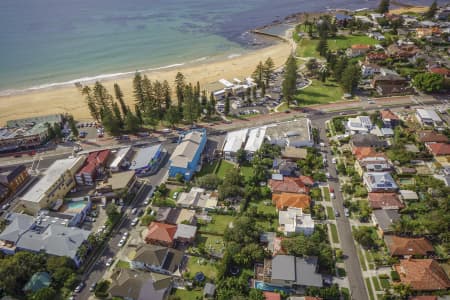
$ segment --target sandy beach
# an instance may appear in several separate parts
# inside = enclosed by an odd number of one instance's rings
[[[426,12],[429,8],[424,6],[415,6],[413,7],[404,7],[393,9],[392,8],[389,12],[393,14],[413,13],[422,13]]]
[[[285,42],[279,42],[281,43],[261,49],[255,50],[237,57],[230,58],[226,57],[218,57],[209,61],[163,70],[149,72],[145,74],[152,80],[167,80],[172,86],[177,72],[182,72],[186,77],[188,82],[194,83],[199,81],[202,87],[206,87],[211,84],[216,83],[219,79],[224,78],[230,80],[234,78],[243,78],[249,76],[254,70],[259,61],[263,61],[269,57],[273,59],[277,67],[282,66],[291,52],[292,44]],[[0,124],[4,124],[7,120],[34,116],[46,114],[63,113],[70,112],[76,119],[83,120],[89,120],[90,116],[84,99],[79,90],[74,86],[68,86],[44,90],[39,90],[8,96],[4,96],[0,97]],[[132,89],[132,79],[129,77],[102,81],[111,93],[113,93],[113,84],[118,83],[124,92],[127,103],[133,106]]]

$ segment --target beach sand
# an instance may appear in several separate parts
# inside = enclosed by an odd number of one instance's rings
[[[428,7],[420,6],[415,6],[413,7],[404,7],[400,8],[392,9],[389,11],[390,13],[395,14],[412,13],[422,13],[426,12],[429,8]]]
[[[244,78],[251,75],[259,61],[263,61],[269,57],[273,59],[277,67],[282,66],[291,52],[292,48],[292,44],[288,42],[280,42],[278,44],[246,53],[241,56],[230,58],[225,57],[169,69],[149,72],[145,74],[152,80],[167,80],[173,89],[175,76],[177,72],[182,72],[185,76],[187,82],[196,83],[198,80],[203,88],[215,83],[222,78],[229,80],[236,78]],[[69,112],[78,120],[91,120],[85,100],[78,89],[74,85],[44,90],[36,90],[14,95],[0,97],[0,124],[4,124],[8,120],[48,114],[63,113]],[[113,84],[118,82],[124,94],[126,102],[133,107],[132,86],[132,77],[125,78],[109,79],[101,82],[107,87],[111,94],[113,94]]]

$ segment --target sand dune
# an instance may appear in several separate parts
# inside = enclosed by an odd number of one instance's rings
[[[292,47],[288,42],[284,42],[261,49],[233,58],[219,57],[207,62],[199,62],[195,64],[159,71],[153,71],[145,74],[152,80],[166,80],[173,86],[175,76],[178,71],[182,72],[186,77],[188,82],[196,83],[198,80],[203,87],[216,82],[221,78],[225,78],[231,80],[236,77],[241,78],[248,76],[252,73],[259,61],[264,61],[267,57],[272,57],[277,67],[283,65],[291,51]],[[6,120],[33,116],[45,114],[62,113],[70,112],[76,119],[83,120],[89,120],[90,116],[84,99],[79,90],[74,86],[69,86],[43,90],[31,91],[26,93],[0,97],[0,124],[4,124]],[[131,78],[121,78],[119,79],[102,81],[112,94],[113,90],[112,85],[117,82],[122,89],[125,95],[126,102],[133,105]]]

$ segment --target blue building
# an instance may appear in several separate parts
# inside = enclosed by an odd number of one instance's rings
[[[200,130],[193,130],[185,133],[178,145],[174,151],[170,159],[169,177],[174,177],[178,174],[183,175],[185,180],[189,181],[197,170],[201,161],[201,156],[207,141],[207,137],[205,128]]]
[[[137,148],[135,156],[132,158],[131,163],[130,170],[134,170],[137,176],[144,176],[152,173],[156,171],[163,156],[163,148],[161,144],[142,148]]]

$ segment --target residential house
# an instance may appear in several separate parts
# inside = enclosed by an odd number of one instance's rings
[[[407,79],[398,75],[394,74],[390,74],[382,75],[382,74],[374,77],[371,84],[374,89],[376,89],[379,94],[387,96],[387,95],[402,94],[412,93],[413,92]]]
[[[371,123],[370,117],[366,116],[358,116],[354,118],[349,118],[346,124],[347,130],[351,132],[352,134],[361,133],[369,133],[373,126],[372,121]]]
[[[135,269],[149,270],[150,271],[169,275],[175,273],[179,271],[179,267],[182,263],[184,255],[182,251],[157,245],[145,244],[141,244],[134,250],[130,253],[131,267]]]
[[[400,121],[400,118],[394,113],[390,110],[389,109],[385,109],[380,111],[380,117],[383,123],[384,127],[389,128],[393,128],[398,125],[399,125]]]
[[[195,225],[196,223],[195,211],[187,209],[181,208],[161,207],[157,210],[155,222],[171,224],[175,225],[185,223],[183,224]]]
[[[419,122],[424,126],[441,126],[443,123],[442,119],[438,115],[435,110],[429,109],[417,109],[416,112],[416,117]]]
[[[370,37],[375,39],[379,41],[383,41],[385,40],[385,36],[381,33],[376,31],[375,32],[371,32],[367,35]]]
[[[363,176],[363,181],[366,187],[369,192],[395,192],[399,189],[397,185],[389,172],[366,172]]]
[[[246,139],[247,141],[248,131],[250,131],[246,128],[241,130],[229,132],[226,137],[224,144],[223,151],[224,159],[232,161],[236,161],[236,155],[238,151],[242,149],[242,148],[245,144]]]
[[[393,232],[392,225],[396,222],[400,220],[400,215],[397,210],[398,209],[381,209],[377,210],[372,211],[372,220],[374,224],[377,228],[378,234],[381,236],[392,233]]]
[[[284,231],[285,236],[289,236],[295,234],[302,233],[306,235],[311,235],[314,231],[314,220],[312,219],[310,214],[305,214],[301,208],[288,207],[286,211],[279,211],[279,224],[283,233]]]
[[[145,238],[145,242],[150,244],[159,245],[167,247],[172,247],[174,243],[174,237],[177,230],[177,225],[166,224],[155,222],[153,222],[149,225],[147,234]]]
[[[418,295],[416,296],[411,296],[407,299],[410,300],[438,300],[438,296],[430,295]]]
[[[425,145],[430,153],[434,156],[436,157],[441,156],[449,156],[450,154],[450,144],[444,143],[426,143]]]
[[[431,73],[441,75],[445,78],[449,78],[450,76],[450,70],[446,68],[442,67],[432,67],[428,69]]]
[[[356,44],[354,45],[353,45],[349,48],[346,51],[346,55],[351,58],[356,57],[363,55],[364,55],[371,50],[371,46],[369,45],[360,44]]]
[[[135,155],[131,158],[130,165],[129,169],[135,171],[137,176],[145,176],[156,172],[162,159],[164,158],[164,150],[161,144],[145,147],[136,148]]]
[[[317,264],[318,260],[317,257],[313,257],[301,258],[289,255],[277,255],[270,259],[265,259],[264,264],[264,281],[268,282],[273,285],[284,287],[323,287],[323,282],[322,275],[317,272]]]
[[[351,145],[353,149],[356,147],[367,147],[380,148],[384,148],[386,145],[385,141],[382,140],[378,137],[372,134],[356,134],[351,137],[350,142]]]
[[[380,73],[380,66],[376,64],[367,62],[363,62],[359,65],[361,66],[361,71],[362,77],[364,77],[365,78],[374,76],[376,74]]]
[[[403,259],[397,264],[393,266],[399,275],[401,283],[410,286],[413,291],[424,291],[447,290],[450,286],[450,280],[444,269],[433,259]]]
[[[183,192],[179,194],[177,201],[177,205],[186,208],[200,208],[206,210],[212,210],[217,207],[218,197],[217,193],[213,192],[213,193],[208,192],[204,189],[196,187],[194,187],[188,192]]]
[[[279,159],[274,159],[273,163],[273,167],[274,171],[284,176],[295,176],[297,171],[298,171],[298,166],[296,162]]]
[[[264,291],[263,293],[265,300],[281,300],[281,294],[274,292]]]
[[[82,166],[85,160],[85,156],[78,156],[80,157],[57,160],[45,171],[44,176],[40,178],[38,182],[33,185],[20,199],[20,205],[21,209],[24,209],[33,214],[35,214],[41,209],[50,207],[56,200],[61,199],[72,189],[75,187],[75,174]]]
[[[309,190],[308,186],[304,183],[304,178],[298,177],[291,177],[283,176],[282,180],[279,180],[269,179],[268,185],[270,188],[273,194],[286,193],[295,193],[308,194]]]
[[[184,224],[183,223],[177,225],[177,229],[174,236],[174,240],[181,244],[190,244],[194,242],[197,230],[196,226]]]
[[[366,55],[366,62],[371,63],[379,63],[385,61],[388,57],[388,55],[386,53],[382,52],[371,52]]]
[[[389,235],[384,237],[385,242],[391,256],[403,257],[414,256],[428,256],[434,253],[434,249],[430,241],[423,237],[418,238],[404,237],[393,235]]]
[[[424,131],[420,131],[417,133],[418,139],[421,143],[447,143],[450,141],[446,135],[429,130],[422,130]]]
[[[5,198],[9,195],[15,193],[19,188],[23,186],[23,185],[29,177],[29,174],[26,167],[23,165],[17,165],[19,166],[5,167],[0,168],[0,197],[0,201]],[[3,189],[3,192],[1,192],[1,189]],[[1,195],[4,193],[3,197]]]
[[[421,51],[420,50],[419,48],[413,44],[404,44],[400,45],[396,44],[393,44],[387,47],[387,54],[391,57],[397,59],[405,59],[410,58],[414,56]]]
[[[118,268],[111,276],[111,285],[108,291],[112,297],[117,297],[129,300],[164,300],[168,299],[172,286],[172,277],[170,276],[157,273],[143,272],[131,269],[124,269]]]
[[[345,27],[349,21],[350,21],[354,18],[352,16],[343,14],[336,14],[334,17],[336,24],[337,25],[341,27]]]
[[[290,193],[286,193],[282,193],[272,194],[272,203],[276,206],[277,210],[282,210],[286,209],[290,207],[294,208],[305,209],[309,208],[311,203],[311,199],[308,195],[302,194]]]
[[[419,197],[416,192],[409,190],[399,190],[401,197],[403,200],[404,201],[409,201],[407,202],[414,201],[418,201],[419,199]]]
[[[273,145],[278,145],[283,148],[288,147],[309,147],[313,146],[314,142],[312,136],[311,121],[306,118],[300,118],[296,120],[276,124],[278,125],[268,127],[265,132],[265,135],[268,142]]]
[[[375,152],[367,156],[358,158],[355,163],[355,168],[357,172],[361,175],[365,172],[384,172],[391,171],[393,168],[392,164],[389,161],[384,153]]]
[[[254,128],[250,129],[248,133],[248,138],[246,143],[244,147],[244,151],[246,152],[247,158],[250,161],[253,157],[253,156],[261,147],[263,143],[264,142],[266,129],[268,127],[262,126],[264,127]]]
[[[370,207],[375,210],[376,209],[399,209],[404,208],[404,205],[399,198],[396,193],[368,193],[368,199]]]
[[[425,37],[432,36],[433,34],[433,28],[427,28],[423,27],[423,28],[420,27],[415,29],[416,33],[416,37],[420,39]]]
[[[36,272],[25,285],[23,289],[25,293],[31,292],[29,293],[34,293],[42,289],[50,286],[52,279],[50,274],[46,272]]]
[[[75,176],[76,181],[78,185],[94,185],[97,176],[100,176],[104,174],[105,167],[111,151],[109,150],[96,151],[89,153],[83,167],[79,171]]]
[[[27,215],[14,213],[9,213],[6,218],[8,224],[0,235],[0,250],[6,254],[13,254],[18,251],[40,252],[56,256],[66,256],[72,259],[77,266],[81,266],[82,258],[78,256],[78,249],[87,242],[90,232],[86,230],[75,227],[67,227],[64,220],[50,220],[39,218],[35,218]]]
[[[169,176],[174,177],[178,174],[183,175],[184,179],[189,181],[197,170],[201,162],[201,155],[203,151],[207,141],[206,129],[201,130],[193,130],[185,134],[181,141],[177,146],[170,158]]]

